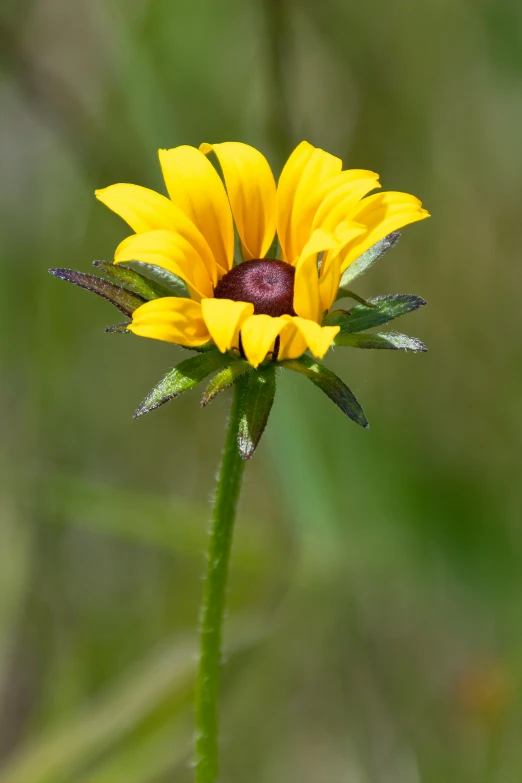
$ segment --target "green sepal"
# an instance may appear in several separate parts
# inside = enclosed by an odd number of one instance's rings
[[[238,447],[242,459],[247,460],[251,458],[255,451],[266,426],[275,395],[276,385],[276,367],[274,362],[238,378],[236,382],[241,387],[240,416],[238,435]]]
[[[355,279],[369,269],[385,252],[396,244],[400,236],[400,232],[393,232],[378,242],[365,252],[348,267],[341,276],[340,287],[346,287]]]
[[[138,261],[127,261],[117,265],[129,270],[136,272],[148,279],[162,290],[161,297],[175,297],[190,298],[190,294],[186,283],[179,277],[173,273],[156,265],[146,263]]]
[[[199,353],[205,353],[216,348],[215,343],[210,339],[208,342],[202,345],[198,346],[187,346],[179,345],[179,347],[185,350],[198,352]]]
[[[376,308],[377,305],[363,298],[354,292],[346,288],[339,288],[338,293],[337,291],[336,301],[345,298],[351,298],[368,308]]]
[[[270,247],[265,255],[266,259],[279,259],[281,256],[281,249],[277,233],[276,233]]]
[[[418,296],[407,294],[398,294],[374,297],[368,301],[375,306],[371,308],[363,305],[356,305],[350,311],[342,310],[335,310],[329,313],[323,321],[323,325],[337,325],[341,327],[341,333],[345,334],[359,332],[384,324],[409,312],[413,311],[426,304],[425,300]]]
[[[361,406],[347,385],[334,373],[326,367],[305,354],[298,359],[281,361],[280,366],[298,372],[306,376],[319,388],[351,419],[356,423],[365,428],[369,427],[367,419]]]
[[[248,362],[238,358],[212,378],[207,387],[202,398],[201,406],[204,407],[210,403],[219,393],[223,391],[231,385],[241,376],[247,372],[252,370],[252,366]]]
[[[135,293],[141,296],[148,301],[153,299],[170,296],[172,295],[167,287],[140,273],[121,264],[116,264],[109,262],[94,260],[93,265],[99,269],[104,275],[114,281],[122,287]]]
[[[96,276],[87,274],[73,270],[58,268],[49,269],[49,272],[58,278],[72,283],[96,294],[107,300],[127,316],[131,316],[134,311],[146,301],[143,297],[122,288],[114,284]]]
[[[387,332],[389,333],[363,334],[338,334],[334,340],[333,346],[346,346],[364,349],[377,349],[408,350],[416,352],[426,352],[427,348],[419,339],[395,332]]]
[[[172,399],[193,388],[202,381],[210,374],[220,369],[225,365],[231,362],[230,354],[224,354],[216,350],[198,354],[183,361],[167,374],[160,382],[147,396],[135,412],[134,419],[155,409]]]
[[[116,324],[105,327],[105,333],[119,333],[130,334],[131,332],[127,327],[133,322],[128,322],[124,323]]]

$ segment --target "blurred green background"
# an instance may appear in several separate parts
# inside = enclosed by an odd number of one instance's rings
[[[211,493],[230,399],[225,394],[202,412],[195,392],[135,422],[131,417],[140,400],[183,353],[169,345],[103,332],[119,316],[109,305],[47,275],[48,266],[89,270],[93,258],[109,259],[127,227],[94,199],[93,190],[123,180],[162,190],[157,148],[237,139],[259,146],[277,170],[292,147],[303,138],[343,157],[346,165],[380,171],[384,187],[420,196],[434,218],[406,229],[398,246],[356,285],[361,296],[400,292],[423,295],[430,305],[400,322],[399,329],[426,341],[427,355],[343,349],[329,355],[327,362],[355,390],[371,422],[371,431],[359,430],[305,379],[284,373],[266,435],[246,474],[233,561],[223,694],[222,780],[231,783],[518,783],[522,778],[522,571],[521,390],[522,6],[510,0],[440,0],[352,3],[347,0],[3,0],[0,9],[0,206],[2,383],[0,393],[0,783],[189,783],[192,701],[197,616]]]

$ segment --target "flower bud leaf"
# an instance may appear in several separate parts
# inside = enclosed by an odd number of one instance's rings
[[[129,316],[140,306],[146,301],[143,297],[122,288],[114,284],[96,276],[83,273],[78,271],[60,268],[49,269],[49,272],[59,279],[65,280],[79,286],[100,296],[110,302],[126,315]]]
[[[129,261],[115,265],[138,273],[151,281],[160,287],[162,291],[161,296],[173,296],[185,298],[191,298],[187,286],[183,280],[173,273],[159,266],[147,263],[136,261]]]
[[[301,373],[310,379],[319,388],[352,420],[364,428],[368,428],[369,424],[362,408],[354,395],[342,379],[326,367],[305,354],[298,359],[281,361],[281,366],[294,371]]]
[[[418,296],[407,294],[397,294],[395,295],[385,295],[372,298],[368,301],[376,307],[369,308],[363,305],[355,305],[350,311],[342,310],[335,310],[330,312],[323,321],[323,325],[340,325],[341,333],[346,334],[360,332],[384,324],[418,308],[426,304],[425,300]]]
[[[400,232],[393,232],[378,242],[370,248],[351,264],[343,273],[340,282],[340,287],[346,287],[354,280],[370,268],[385,252],[396,244],[400,236]]]
[[[148,300],[163,297],[172,296],[167,286],[161,284],[132,269],[128,269],[121,264],[117,264],[96,260],[92,264],[99,269],[104,276],[120,285],[120,286],[137,294]]]
[[[193,388],[207,377],[207,376],[231,362],[230,355],[221,353],[216,349],[189,358],[183,361],[167,374],[160,382],[147,396],[135,412],[134,419],[155,409],[172,399]]]
[[[416,352],[426,352],[427,348],[419,339],[395,332],[387,332],[389,333],[363,334],[338,334],[334,341],[334,345],[339,346],[346,346],[364,349],[377,349],[408,350]]]
[[[219,393],[223,391],[235,382],[240,376],[253,369],[248,362],[238,358],[212,378],[205,391],[200,405],[204,407],[210,403]]]
[[[255,451],[266,426],[275,395],[276,385],[276,369],[275,364],[271,363],[245,375],[240,376],[237,381],[241,388],[241,412],[238,436],[238,446],[240,454],[243,460],[247,460],[251,458]]]

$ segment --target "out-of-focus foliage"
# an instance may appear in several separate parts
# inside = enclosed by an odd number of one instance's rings
[[[522,770],[522,622],[521,344],[522,62],[522,7],[508,0],[441,0],[351,3],[344,0],[73,0],[4,0],[0,9],[0,290],[2,378],[0,389],[0,782],[5,783],[184,783],[190,780],[191,686],[209,499],[222,443],[229,391],[202,411],[193,392],[134,422],[133,410],[162,375],[186,354],[166,344],[103,331],[115,318],[109,305],[48,276],[47,267],[73,267],[90,273],[92,259],[108,259],[128,229],[94,199],[93,190],[120,180],[162,189],[156,151],[160,147],[237,139],[255,144],[279,167],[293,144],[304,138],[342,156],[347,164],[379,171],[385,187],[421,196],[434,218],[404,230],[401,242],[350,287],[365,298],[403,291],[424,295],[430,305],[405,317],[400,327],[428,344],[429,354],[336,348],[325,362],[352,387],[372,423],[371,431],[356,428],[311,385],[294,373],[281,373],[268,429],[247,473],[235,546],[223,694],[223,779],[230,783],[394,783],[513,783]]]

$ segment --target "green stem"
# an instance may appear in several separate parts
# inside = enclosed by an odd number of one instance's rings
[[[196,783],[216,783],[218,776],[219,721],[218,712],[222,630],[229,562],[237,506],[245,462],[240,457],[237,440],[240,417],[240,400],[242,392],[241,379],[234,386],[234,396],[231,410],[225,447],[219,477],[210,534],[208,561],[202,608],[200,632],[200,659],[196,690],[196,746],[195,777]]]

